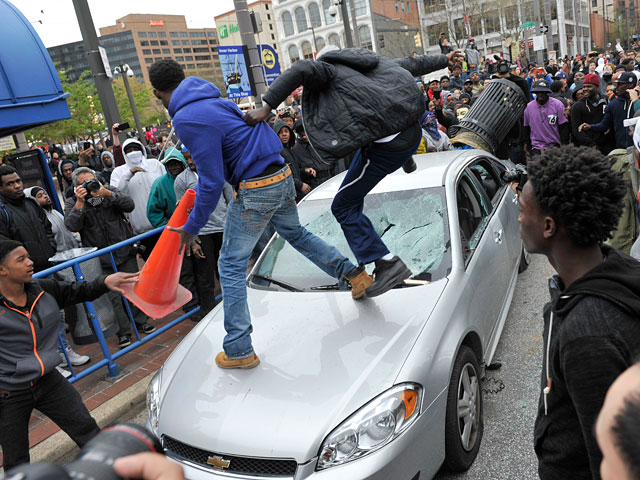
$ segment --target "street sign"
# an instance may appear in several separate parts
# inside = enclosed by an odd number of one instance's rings
[[[99,46],[99,50],[103,64],[105,71],[107,77],[111,78],[112,74],[109,62],[106,51],[103,47]]]
[[[535,26],[535,24],[532,20],[531,22],[526,22],[520,25],[520,28],[523,29],[530,28]]]
[[[252,92],[244,49],[242,46],[221,46],[217,48],[228,98],[231,99],[251,96]]]
[[[267,87],[269,87],[281,73],[280,67],[277,54],[273,48],[269,45],[263,44],[258,46],[260,58],[262,59],[264,80]]]
[[[545,37],[542,35],[538,35],[540,36],[534,36],[533,39],[533,47],[534,51],[537,51],[544,50],[544,41]]]
[[[541,24],[540,27],[540,33],[543,34],[547,33],[549,29],[549,27],[550,26]]]

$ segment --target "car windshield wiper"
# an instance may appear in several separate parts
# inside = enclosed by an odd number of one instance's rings
[[[281,281],[273,279],[269,277],[258,274],[253,274],[251,279],[257,279],[269,282],[281,287],[289,291],[296,292],[302,292],[303,290],[299,288]]]
[[[340,290],[340,287],[338,283],[334,283],[336,284],[331,284],[318,286],[314,286],[307,289],[309,290]]]

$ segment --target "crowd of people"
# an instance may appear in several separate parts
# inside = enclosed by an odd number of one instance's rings
[[[184,257],[180,282],[194,294],[184,311],[200,306],[196,321],[213,308],[219,287],[223,288],[226,338],[215,363],[221,368],[252,368],[260,364],[251,342],[251,322],[246,297],[245,275],[251,256],[259,253],[274,230],[327,273],[351,285],[353,299],[381,295],[411,275],[404,263],[387,249],[362,210],[365,195],[386,175],[409,163],[413,154],[455,149],[456,128],[495,78],[512,82],[526,100],[526,108],[495,154],[528,166],[530,180],[518,187],[521,233],[527,251],[546,255],[557,274],[550,283],[551,301],[544,310],[544,343],[540,403],[534,431],[540,478],[640,478],[639,444],[634,443],[640,410],[638,317],[640,294],[636,279],[640,266],[633,258],[638,237],[638,160],[640,156],[640,132],[631,125],[640,113],[640,76],[635,50],[595,53],[544,63],[512,64],[501,58],[483,58],[472,41],[465,52],[453,51],[443,35],[440,40],[443,55],[390,60],[369,52],[327,49],[314,61],[299,61],[273,84],[262,107],[242,115],[209,81],[185,77],[180,65],[170,60],[158,61],[149,71],[155,94],[170,112],[177,132],[156,142],[150,129],[145,134],[149,146],[132,137],[120,144],[118,123],[112,126],[112,144],[86,145],[74,162],[56,147],[47,150],[65,211],[59,213],[43,187],[24,188],[19,173],[10,165],[0,165],[0,291],[7,307],[29,318],[42,290],[52,331],[65,338],[65,305],[107,294],[118,322],[118,347],[131,345],[131,325],[120,296],[120,285],[133,281],[141,263],[147,259],[159,235],[113,252],[118,275],[108,255],[99,258],[105,276],[83,288],[60,287],[53,281],[28,282],[32,273],[50,267],[53,254],[80,246],[103,248],[167,224],[181,197],[191,188],[199,190],[196,203],[184,227],[173,229],[193,254]],[[331,207],[359,264],[354,263],[299,225],[295,203],[332,176],[346,170],[346,177]],[[78,366],[90,360],[64,344],[31,376],[44,378],[59,390],[59,398],[77,404],[78,398],[47,373],[69,374],[58,365],[62,359]],[[0,429],[6,467],[25,461],[25,426],[9,422],[0,408],[0,420],[15,430]],[[346,132],[338,110],[345,100],[339,93],[345,81],[360,70],[368,72],[357,95],[350,100],[351,128]],[[23,413],[38,406],[38,399],[26,401],[11,393],[14,386],[0,374],[0,401]],[[87,411],[83,423],[69,432],[79,445],[98,430]],[[152,333],[156,327],[132,304],[133,324],[142,333]],[[287,108],[283,103],[301,83],[306,90],[306,101]],[[273,202],[265,212],[243,213],[243,203]],[[367,95],[386,107],[374,115],[365,107]],[[391,115],[399,99],[404,99],[402,115]],[[363,266],[375,262],[373,277]],[[7,447],[20,434],[20,446]]]

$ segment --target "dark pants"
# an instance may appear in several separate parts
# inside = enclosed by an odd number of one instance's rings
[[[14,391],[0,395],[0,445],[3,451],[5,472],[9,469],[22,463],[29,462],[29,420],[33,409],[37,409],[53,421],[75,441],[80,448],[99,432],[99,427],[85,406],[78,391],[54,369],[42,377],[29,389]]]
[[[201,247],[206,258],[202,259],[195,256],[184,256],[180,279],[180,284],[191,291],[193,296],[191,301],[186,304],[182,310],[186,312],[200,305],[201,309],[199,313],[202,316],[209,312],[215,305],[215,284],[218,274],[217,263],[222,244],[223,232],[198,236],[201,242]]]
[[[117,322],[119,327],[118,336],[131,335],[131,324],[123,303],[123,297],[118,293],[110,291],[107,294],[112,304]],[[118,271],[130,273],[137,273],[139,270],[135,256],[130,258],[118,266]],[[147,321],[147,316],[130,302],[129,303],[132,315],[136,325],[144,325]],[[110,265],[102,265],[103,273],[108,275],[114,272]]]
[[[390,252],[380,238],[370,220],[363,212],[364,198],[385,176],[397,170],[412,157],[419,145],[421,139],[419,129],[417,139],[413,131],[404,131],[391,142],[382,144],[373,143],[368,147],[357,152],[352,161],[345,178],[332,203],[331,210],[341,227],[350,247],[360,264],[366,264],[379,259]]]

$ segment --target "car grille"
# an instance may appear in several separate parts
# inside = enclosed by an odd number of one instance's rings
[[[297,462],[293,459],[266,459],[250,457],[245,457],[222,454],[201,449],[188,445],[163,434],[162,439],[165,450],[177,456],[211,470],[215,470],[211,465],[207,464],[207,458],[214,456],[219,456],[230,462],[229,467],[224,469],[224,473],[229,473],[241,475],[249,475],[281,477],[294,477],[297,467]]]

